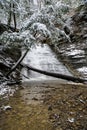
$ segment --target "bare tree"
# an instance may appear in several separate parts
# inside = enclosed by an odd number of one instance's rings
[[[9,10],[10,8],[9,12],[8,25],[11,26],[12,18],[13,16],[14,27],[16,31],[17,22],[16,24],[16,20],[15,9],[15,3],[14,2],[10,2],[9,5]]]

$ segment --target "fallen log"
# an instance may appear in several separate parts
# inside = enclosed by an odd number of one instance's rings
[[[29,50],[28,48],[26,51],[19,59],[16,63],[6,75],[7,78],[17,67],[25,57]]]
[[[11,67],[8,63],[3,56],[0,56],[1,59],[0,64],[0,69],[6,70],[9,69],[10,71]],[[30,78],[28,77],[21,72],[17,67],[16,70],[19,74],[20,72],[20,75],[28,79]],[[1,75],[0,74],[0,76],[1,76]],[[3,77],[3,76],[2,75],[2,77]]]
[[[30,66],[26,64],[21,63],[21,66],[24,67],[28,68],[30,70],[43,74],[48,76],[52,76],[52,77],[64,79],[70,81],[83,83],[87,82],[87,80],[80,78],[72,76],[70,76],[62,74],[50,72],[44,71]]]

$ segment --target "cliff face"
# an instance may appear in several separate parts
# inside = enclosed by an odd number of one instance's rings
[[[76,12],[72,17],[73,24],[71,25],[73,30],[73,34],[74,33],[76,38],[79,38],[79,40],[85,41],[85,40],[87,37],[87,5],[83,5],[79,7],[78,8]]]
[[[61,54],[63,62],[64,61],[66,61],[66,65],[67,63],[69,67],[73,68],[73,72],[75,70],[77,75],[77,72],[80,72],[83,77],[87,78],[87,4],[79,6],[76,10],[75,10],[73,15],[69,17],[69,19],[65,22],[68,23],[69,23],[69,27],[71,28],[70,33],[69,35],[71,39],[71,43],[66,43],[60,44],[58,45],[59,49],[58,49]]]

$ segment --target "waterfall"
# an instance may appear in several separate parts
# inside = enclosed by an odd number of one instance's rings
[[[43,45],[40,44],[35,47],[37,48],[32,48],[30,52],[29,50],[29,52],[23,61],[24,64],[27,64],[38,69],[44,70],[50,72],[58,73],[62,74],[71,75],[69,71],[67,69],[57,58],[56,54],[51,50],[49,46],[45,44],[46,45],[41,46]],[[30,70],[25,70],[25,67],[22,71],[23,74],[27,75],[27,77],[31,78],[28,80],[50,80],[48,79],[52,80],[55,80],[55,78],[43,75],[44,74],[40,74],[36,72],[34,72]],[[22,79],[25,81],[28,79]]]

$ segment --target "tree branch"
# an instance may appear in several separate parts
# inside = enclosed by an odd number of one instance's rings
[[[24,56],[23,54],[16,63],[6,75],[7,78],[17,67],[25,57],[29,50],[28,48],[25,53],[24,52]]]

